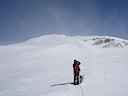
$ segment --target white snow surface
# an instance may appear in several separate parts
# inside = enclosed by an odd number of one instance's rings
[[[22,43],[5,46],[0,46],[0,96],[128,96],[128,48],[126,45],[122,47],[113,46],[103,48],[104,44],[97,47],[93,45],[94,41],[92,39],[97,36],[87,36],[89,37],[79,36],[73,37],[62,35],[48,35],[32,39]],[[81,67],[81,75],[84,75],[84,82],[79,85],[72,85],[73,79],[73,70],[72,65],[75,58],[81,62],[80,69]],[[124,40],[116,38],[117,41],[122,43]],[[105,38],[101,36],[100,38]],[[124,41],[127,42],[127,40]]]

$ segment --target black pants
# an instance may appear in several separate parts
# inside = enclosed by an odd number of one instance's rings
[[[79,84],[79,72],[75,73],[77,72],[74,72],[74,84]]]

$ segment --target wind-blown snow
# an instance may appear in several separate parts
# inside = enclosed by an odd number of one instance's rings
[[[104,44],[100,47],[94,46],[94,40],[92,40],[95,36],[84,37],[76,36],[78,37],[73,37],[62,35],[49,35],[36,38],[32,39],[22,43],[13,45],[5,46],[0,46],[0,96],[128,96],[128,59],[128,49],[127,45],[117,48],[113,46],[113,48],[109,47],[110,48],[102,48]],[[81,75],[84,75],[84,82],[79,86],[75,86],[70,84],[73,80],[73,72],[72,65],[75,58],[81,62],[80,68],[81,66]],[[116,41],[122,42],[122,39],[116,39]]]

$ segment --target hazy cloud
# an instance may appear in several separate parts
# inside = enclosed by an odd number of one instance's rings
[[[128,7],[124,7],[127,0],[121,0],[123,1],[117,0],[117,3],[113,0],[61,0],[10,0],[12,1],[5,0],[1,0],[0,13],[0,41],[21,41],[26,40],[30,38],[46,34],[56,34],[77,35],[109,35],[116,36],[128,39],[128,36],[126,36],[128,30],[127,25],[128,27],[128,22],[127,18],[128,14],[126,14]]]

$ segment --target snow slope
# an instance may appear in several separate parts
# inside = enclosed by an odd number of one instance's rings
[[[104,48],[91,45],[95,42],[90,40],[96,36],[83,37],[77,36],[78,37],[73,37],[62,35],[48,35],[32,39],[22,43],[6,46],[0,46],[0,96],[128,96],[128,63],[128,47],[126,46],[122,48]],[[70,84],[73,80],[73,72],[72,65],[75,58],[81,62],[81,74],[84,75],[84,81],[81,85],[75,86]],[[85,40],[89,40],[87,43]],[[120,42],[122,41],[118,39]]]

